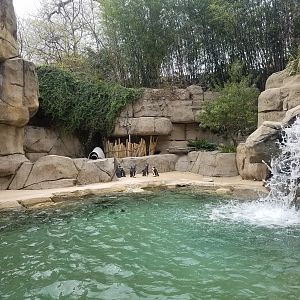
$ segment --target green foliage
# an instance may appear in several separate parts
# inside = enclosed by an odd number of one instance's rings
[[[68,131],[80,133],[84,132],[89,139],[96,133],[105,136],[112,132],[115,121],[124,107],[129,103],[135,100],[140,95],[140,91],[106,83],[102,81],[94,81],[89,78],[79,74],[75,75],[67,71],[56,68],[48,67],[39,67],[37,70],[39,81],[40,103],[40,108],[43,114],[54,121],[56,125],[61,126]]]
[[[248,78],[242,77],[239,82],[237,81],[230,82],[225,84],[224,88],[220,89],[219,95],[215,101],[211,102],[207,102],[204,106],[203,111],[199,113],[197,117],[201,127],[209,128],[231,138],[235,146],[236,144],[236,136],[239,134],[245,135],[250,133],[256,128],[257,118],[257,101],[259,92],[255,87],[251,86]]]
[[[189,140],[188,143],[188,147],[193,147],[197,149],[198,150],[212,151],[217,150],[217,145],[213,143],[211,143],[204,139],[197,139],[197,138],[194,140]]]
[[[168,14],[170,8],[168,4],[172,0],[153,0],[149,1],[141,0],[102,0],[101,4],[103,11],[103,22],[108,38],[109,46],[111,51],[114,55],[114,59],[118,65],[119,73],[128,84],[147,86],[156,86],[160,77],[160,69],[163,59],[167,55],[171,42],[173,30],[168,23],[171,20]]]
[[[111,54],[110,58],[115,64],[115,78],[126,85],[135,86],[155,86],[161,82],[175,82],[184,85],[206,81],[210,84],[215,82],[222,87],[229,77],[229,67],[236,59],[244,62],[246,72],[256,79],[259,87],[263,90],[265,81],[270,74],[285,68],[290,54],[299,38],[300,10],[300,0],[279,1],[275,0],[262,1],[252,0],[191,0],[187,1],[175,0],[98,0],[102,7],[103,19],[103,25],[108,42],[107,46]],[[99,56],[106,54],[99,52]]]
[[[188,147],[192,147],[196,149],[196,150],[213,151],[218,150],[223,153],[235,153],[236,151],[236,146],[232,145],[228,145],[220,144],[219,145],[210,142],[205,139],[200,139],[196,138],[195,140],[189,140],[188,143]]]

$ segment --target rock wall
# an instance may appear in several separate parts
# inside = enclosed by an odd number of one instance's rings
[[[61,131],[41,127],[31,126],[26,126],[25,128],[24,147],[25,155],[31,162],[35,162],[37,160],[41,157],[48,155],[54,155],[65,156],[73,158],[84,157],[84,150],[82,145],[78,139],[73,135],[61,132]]]
[[[117,121],[113,136],[120,137],[131,135],[140,136],[159,136],[157,150],[160,153],[168,153],[168,148],[186,147],[188,139],[202,138],[209,139],[216,142],[221,142],[222,139],[208,131],[200,129],[196,120],[196,115],[202,108],[204,103],[208,101],[212,101],[216,98],[217,94],[209,91],[205,92],[200,86],[193,85],[185,89],[169,88],[171,89],[145,89],[143,96],[138,100],[132,104],[128,105],[123,111]]]
[[[300,74],[292,76],[290,76],[288,71],[286,68],[285,70],[272,74],[268,79],[266,83],[266,90],[260,94],[258,101],[258,127],[262,125],[264,121],[272,121],[281,122],[285,116],[285,113],[299,105],[300,105]]]
[[[198,174],[205,176],[218,177],[231,177],[239,175],[236,163],[236,153],[222,153],[218,151],[208,152],[197,151],[193,151],[184,156],[180,156],[176,164],[175,169],[182,172],[190,172]]]
[[[28,190],[37,189],[43,189],[69,187],[77,185],[84,185],[102,182],[109,182],[116,179],[115,174],[116,166],[120,163],[129,177],[129,168],[135,164],[139,175],[147,162],[149,165],[149,171],[153,165],[158,168],[159,172],[182,171],[187,171],[206,176],[237,176],[238,174],[235,162],[235,153],[205,152],[198,152],[194,151],[185,156],[180,156],[173,154],[168,154],[139,157],[131,157],[120,159],[109,158],[94,160],[89,160],[85,158],[72,159],[68,157],[53,155],[49,155],[39,158],[35,163],[24,160],[20,157],[14,157],[14,164],[6,160],[0,161],[0,165],[7,164],[6,173],[0,171],[0,175],[9,175],[13,174],[7,189],[16,190],[24,189]]]
[[[178,156],[171,154],[164,155],[159,155],[131,158],[127,158],[116,160],[114,158],[110,158],[94,160],[89,160],[85,158],[71,159],[72,158],[53,155],[43,156],[34,163],[26,161],[22,163],[21,167],[18,169],[11,182],[8,189],[18,190],[23,189],[43,189],[67,187],[78,185],[84,185],[102,182],[109,182],[115,179],[115,169],[118,164],[122,165],[128,176],[130,167],[135,163],[137,166],[137,171],[139,174],[147,162],[151,168],[153,166],[157,166],[160,172],[165,172],[174,171]]]
[[[258,104],[258,129],[248,137],[245,143],[239,145],[237,149],[237,164],[239,172],[243,179],[247,179],[262,180],[266,178],[267,168],[263,161],[269,164],[272,156],[276,155],[278,150],[276,142],[281,135],[282,126],[286,126],[293,121],[296,116],[300,116],[300,74],[292,76],[290,76],[288,70],[284,70],[273,74],[268,78],[266,85],[266,90],[259,95]]]
[[[1,110],[0,119],[0,189],[7,189],[15,173],[27,159],[24,155],[23,145],[24,139],[24,127],[28,122],[30,117],[34,115],[38,108],[38,84],[34,65],[18,57],[18,50],[16,38],[17,27],[15,15],[11,0],[0,0],[0,112]]]

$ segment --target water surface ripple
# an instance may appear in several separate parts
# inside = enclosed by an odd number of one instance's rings
[[[271,227],[231,220],[222,217],[218,218],[215,211],[228,202],[209,195],[200,195],[189,192],[160,191],[149,195],[95,198],[84,202],[42,211],[2,215],[0,221],[0,299],[110,299],[217,299],[299,299],[300,291],[300,226],[276,226]]]

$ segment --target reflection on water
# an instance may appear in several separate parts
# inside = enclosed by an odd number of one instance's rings
[[[231,202],[208,195],[197,195],[183,190],[156,192],[151,195],[126,195],[118,198],[112,197],[102,197],[36,212],[19,213],[2,215],[0,221],[0,299],[249,299],[298,299],[300,276],[300,225],[295,222],[281,226],[270,226],[264,223],[246,222],[239,213],[230,210]],[[227,218],[221,207],[227,207],[231,215],[236,214],[235,219]]]

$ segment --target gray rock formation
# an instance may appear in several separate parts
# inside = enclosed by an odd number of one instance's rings
[[[290,78],[286,77],[286,71],[284,71],[271,76],[268,80],[268,86],[273,87],[262,94],[264,96],[259,98],[266,100],[265,102],[260,104],[260,107],[269,107],[278,108],[285,104],[286,108],[291,107],[291,109],[280,112],[282,114],[279,119],[274,117],[278,121],[264,121],[247,139],[245,143],[239,145],[237,149],[237,164],[239,172],[243,179],[249,179],[262,180],[266,178],[267,168],[265,163],[269,164],[272,157],[278,155],[278,149],[277,142],[281,135],[281,131],[284,126],[288,126],[294,120],[296,116],[300,116],[300,97],[298,99],[298,106],[293,106],[297,104],[297,102],[293,100],[289,101],[289,97],[282,99],[281,97],[282,93],[277,89],[276,84],[280,85],[293,82],[294,83],[298,81],[298,85],[300,86],[300,76],[291,76]],[[289,86],[289,90],[288,95],[294,95],[298,87],[291,88],[294,84]],[[272,97],[267,97],[267,95],[272,95]]]
[[[75,163],[79,171],[77,178],[77,183],[81,185],[102,182],[107,182],[111,181],[114,175],[115,165],[114,158],[109,158],[107,159],[90,160],[84,159],[77,159]]]
[[[246,142],[239,145],[237,149],[237,164],[239,172],[243,179],[247,179],[262,180],[266,178],[267,168],[265,163],[269,164],[272,157],[278,154],[278,146],[277,142],[281,135],[281,131],[284,126],[288,126],[293,120],[296,116],[300,116],[300,105],[292,109],[287,111],[284,118],[281,122],[276,122],[266,121],[254,132],[247,138]]]
[[[79,140],[75,136],[55,130],[45,128],[41,127],[31,126],[26,126],[25,128],[24,147],[25,155],[31,162],[35,162],[37,160],[41,157],[47,155],[55,155],[71,157],[71,158],[84,157],[84,150],[82,145]]]
[[[266,83],[266,90],[260,94],[258,101],[258,129],[248,137],[245,143],[239,145],[237,149],[237,164],[240,175],[245,179],[263,180],[266,176],[267,168],[263,161],[269,164],[272,156],[277,155],[278,149],[276,141],[280,138],[282,126],[286,126],[292,122],[296,116],[300,116],[300,74],[290,76],[287,68],[286,70],[272,74],[268,79]]]
[[[159,136],[157,148],[158,152],[163,153],[168,153],[167,149],[175,147],[186,147],[188,139],[207,138],[218,142],[222,142],[220,138],[208,131],[200,129],[196,120],[197,113],[201,110],[204,103],[208,101],[212,101],[216,98],[217,94],[213,92],[204,92],[200,86],[193,85],[185,89],[179,89],[175,88],[169,89],[145,89],[144,93],[140,99],[135,102],[128,105],[122,112],[116,123],[113,136],[118,137],[122,137],[132,135],[144,137],[147,136]]]
[[[284,117],[286,112],[294,108],[300,104],[300,74],[292,76],[289,76],[289,73],[287,69],[283,70],[283,71],[272,74],[268,79],[266,83],[266,90],[260,94],[258,101],[258,128],[265,121],[282,121]]]
[[[231,177],[239,175],[238,170],[236,164],[236,153],[221,153],[218,151],[209,152],[197,151],[193,151],[184,156],[181,156],[177,162],[175,169],[178,171],[187,172],[187,171],[205,176],[222,177]]]
[[[23,162],[27,161],[23,151],[24,127],[27,123],[32,115],[34,115],[38,108],[38,100],[37,79],[34,66],[32,63],[25,61],[18,57],[18,50],[16,38],[16,20],[13,7],[11,0],[0,0],[0,109],[1,113],[0,118],[0,156],[1,160],[0,165],[1,170],[0,179],[0,189],[6,189],[10,184],[15,174]]]
[[[16,19],[12,3],[12,0],[1,0],[0,3],[0,60],[1,62],[14,57],[18,56],[17,35],[17,30]]]

